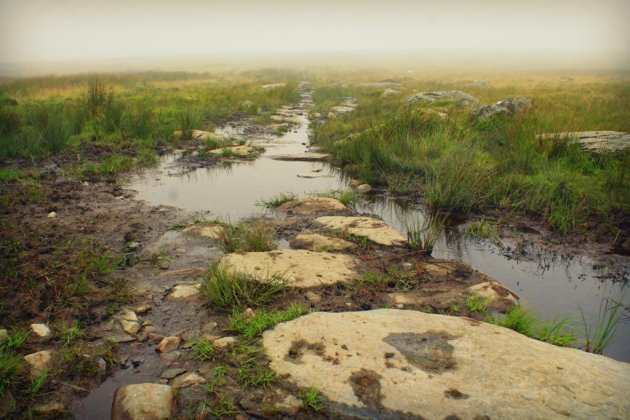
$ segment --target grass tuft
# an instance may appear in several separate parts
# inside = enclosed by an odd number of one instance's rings
[[[315,387],[311,387],[307,389],[300,391],[300,396],[302,403],[302,407],[308,410],[319,411],[324,408],[324,404],[321,400],[321,395],[319,390]]]
[[[279,276],[275,275],[263,279],[259,279],[251,275],[231,271],[219,264],[215,264],[209,270],[202,285],[201,292],[204,297],[212,304],[222,309],[231,310],[235,308],[243,309],[250,306],[254,307],[262,305],[271,301],[278,295],[284,291],[287,286],[287,280]]]
[[[200,338],[194,341],[191,348],[197,360],[203,361],[207,361],[212,360],[214,353],[214,349],[213,345],[203,338]]]
[[[220,245],[223,251],[227,253],[238,252],[260,252],[269,251],[275,249],[276,245],[274,241],[274,232],[270,225],[263,220],[247,222],[240,223],[236,225],[226,224],[220,238]]]
[[[467,298],[465,303],[466,307],[469,312],[485,312],[489,305],[492,303],[493,299],[490,297],[485,297],[477,294],[473,294]]]
[[[315,194],[319,197],[324,197],[336,199],[346,206],[350,207],[361,199],[361,194],[356,191],[352,189],[341,189]]]
[[[588,323],[581,308],[580,309],[583,323],[585,340],[585,351],[597,354],[602,354],[604,350],[608,347],[613,340],[617,332],[621,318],[621,310],[623,297],[616,302],[609,298],[604,298],[600,304],[597,321],[595,327]]]
[[[296,194],[289,192],[281,193],[274,196],[268,199],[261,200],[256,203],[259,206],[264,207],[270,209],[276,208],[285,203],[293,200],[297,198]]]
[[[262,309],[256,312],[252,319],[248,319],[243,312],[235,308],[230,319],[230,329],[244,335],[247,339],[252,339],[258,336],[264,331],[282,322],[286,322],[302,316],[307,312],[303,307],[294,304],[284,311],[268,312]]]

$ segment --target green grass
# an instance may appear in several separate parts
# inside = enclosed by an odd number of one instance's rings
[[[488,297],[485,297],[477,294],[473,294],[467,298],[465,303],[466,307],[469,312],[485,312],[489,305],[492,303],[493,299]]]
[[[259,200],[256,204],[259,206],[264,207],[270,209],[276,208],[285,203],[296,199],[298,196],[293,193],[287,192],[285,193],[280,193],[268,199]]]
[[[513,330],[529,337],[560,346],[570,346],[575,343],[576,339],[569,326],[567,319],[563,318],[544,322],[538,319],[535,313],[519,304],[511,308],[503,318],[490,318],[490,322]]]
[[[18,169],[12,168],[0,168],[0,183],[7,182],[11,182],[16,181],[20,179],[24,176],[23,172]]]
[[[0,344],[0,397],[4,394],[5,390],[11,389],[21,381],[25,371],[24,361],[22,356],[16,353],[10,348],[4,344]]]
[[[48,377],[48,371],[43,371],[37,378],[33,379],[32,384],[31,382],[30,395],[31,399],[33,399],[38,396]]]
[[[425,251],[430,255],[432,252],[435,245],[443,233],[445,225],[445,219],[436,215],[428,215],[420,220],[416,219],[411,221],[405,218],[405,225],[407,232],[407,236],[408,246],[412,249]]]
[[[232,272],[219,264],[215,264],[209,270],[202,285],[201,292],[205,299],[214,306],[227,310],[232,310],[235,308],[243,309],[247,307],[257,307],[273,300],[287,288],[287,281],[280,276],[276,275],[261,279],[252,276],[247,274],[236,272]]]
[[[227,253],[236,252],[258,252],[269,251],[275,249],[276,245],[274,241],[274,232],[270,225],[263,220],[244,222],[235,225],[229,224],[223,224],[224,229],[219,243],[223,251]]]
[[[469,235],[480,238],[486,239],[494,243],[500,243],[500,241],[496,224],[484,220],[474,221],[475,222],[470,223],[466,230]]]
[[[602,354],[604,350],[608,347],[613,340],[617,332],[621,318],[622,312],[622,305],[618,302],[623,302],[623,294],[617,303],[609,298],[604,298],[600,304],[596,325],[594,326],[587,321],[580,307],[582,318],[584,331],[585,351],[597,354]]]
[[[276,380],[276,376],[275,372],[266,367],[260,367],[256,358],[252,358],[240,363],[237,376],[238,381],[242,386],[253,387],[261,387],[265,388],[267,387]]]
[[[302,408],[309,410],[318,411],[324,408],[324,404],[321,400],[321,395],[319,390],[315,387],[311,387],[307,389],[300,391],[300,396],[302,403]]]
[[[533,86],[522,81],[511,86],[472,92],[486,104],[512,95],[532,97],[536,106],[523,116],[479,122],[472,118],[468,110],[450,104],[408,104],[400,99],[382,98],[368,88],[335,86],[320,82],[314,93],[317,108],[323,111],[351,91],[359,104],[355,112],[347,117],[314,122],[312,142],[334,154],[339,164],[351,175],[371,184],[387,184],[393,192],[422,196],[429,207],[442,212],[466,214],[500,208],[511,212],[543,218],[558,232],[565,233],[583,229],[594,221],[605,224],[614,223],[630,211],[630,151],[614,155],[589,153],[565,141],[537,140],[538,133],[602,129],[624,131],[630,131],[627,115],[630,89],[626,81],[599,79],[592,83],[572,85],[570,89],[547,81]],[[462,89],[456,82],[410,81],[406,82],[408,88],[420,91]],[[439,117],[435,110],[449,114],[446,118]],[[620,108],[609,114],[611,105]],[[595,90],[602,99],[591,97]]]
[[[239,333],[249,339],[252,339],[258,336],[264,331],[282,322],[286,322],[302,316],[307,312],[303,307],[296,305],[292,305],[287,309],[282,311],[268,312],[263,309],[256,311],[255,316],[251,319],[247,318],[242,311],[234,310],[230,319],[230,329]]]
[[[203,338],[200,338],[194,341],[191,348],[194,354],[196,359],[202,361],[208,361],[213,359],[214,353],[214,349],[213,345]]]
[[[74,320],[71,325],[67,325],[63,322],[58,328],[59,332],[59,336],[64,344],[65,346],[70,344],[79,338],[84,336],[85,334],[82,329],[78,320]]]
[[[361,199],[361,194],[352,189],[342,189],[338,190],[335,190],[316,194],[319,197],[326,197],[335,199],[339,201],[343,204],[347,206],[351,206],[357,202]]]

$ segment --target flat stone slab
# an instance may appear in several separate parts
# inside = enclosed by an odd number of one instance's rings
[[[407,244],[407,239],[399,232],[382,221],[371,217],[364,217],[324,216],[316,219],[315,222],[329,229],[346,232],[353,235],[366,237],[371,241],[375,243],[387,246],[401,246]]]
[[[335,251],[340,252],[349,251],[353,251],[357,249],[357,245],[355,243],[338,238],[334,238],[318,234],[313,234],[303,233],[297,235],[291,242],[294,247],[304,248],[309,250],[318,252],[321,251]]]
[[[252,252],[228,254],[221,258],[220,263],[229,270],[233,272],[240,272],[251,275],[261,280],[265,280],[273,276],[279,276],[287,280],[290,287],[306,288],[352,281],[358,278],[356,260],[348,255],[320,252],[314,252],[306,250],[294,250],[288,249],[268,252]]]
[[[217,240],[223,237],[225,230],[222,226],[213,223],[203,222],[188,227],[182,230],[182,232],[191,235],[205,237],[210,239]]]
[[[585,131],[581,132],[571,132],[549,133],[538,135],[537,138],[542,140],[549,139],[566,139],[570,141],[579,143],[581,147],[589,151],[596,152],[616,152],[621,151],[630,147],[630,133],[613,131]]]
[[[430,419],[457,418],[625,418],[630,411],[630,401],[627,397],[627,387],[630,382],[630,364],[574,349],[558,347],[526,337],[511,330],[465,318],[389,309],[370,311],[335,313],[316,312],[279,325],[263,334],[263,346],[271,361],[270,366],[280,376],[288,375],[287,379],[302,388],[314,386],[342,412],[368,418],[395,418],[412,415]]]
[[[306,153],[292,154],[284,154],[268,156],[273,160],[288,161],[319,161],[328,159],[331,155],[327,153],[311,152],[304,152]]]
[[[176,299],[184,299],[197,296],[200,292],[199,291],[201,285],[198,283],[196,284],[186,284],[178,285],[174,286],[171,292],[168,297],[169,300]]]
[[[305,197],[286,202],[276,208],[277,210],[285,213],[308,216],[307,215],[338,213],[344,213],[349,211],[348,207],[339,201],[335,199],[327,197]]]
[[[434,91],[430,92],[425,92],[417,93],[407,98],[407,102],[412,103],[428,103],[428,104],[441,101],[450,101],[463,106],[479,106],[479,101],[472,96],[464,92],[458,91]]]

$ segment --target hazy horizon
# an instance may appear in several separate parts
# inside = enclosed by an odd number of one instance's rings
[[[264,3],[247,0],[183,0],[177,3],[166,0],[107,1],[85,0],[0,0],[0,72],[4,74],[32,74],[50,71],[73,72],[86,63],[106,63],[113,68],[135,61],[134,68],[143,68],[140,62],[153,63],[161,68],[176,68],[169,62],[181,57],[195,57],[207,61],[245,59],[291,61],[291,57],[364,56],[370,54],[408,55],[407,60],[438,59],[448,56],[459,61],[488,66],[495,62],[504,67],[508,63],[529,65],[528,60],[554,68],[564,65],[583,68],[626,69],[630,67],[630,26],[626,22],[630,14],[630,2],[623,0],[526,1],[484,0],[475,1],[449,0],[437,2],[402,0],[383,2],[351,0],[343,1],[322,0],[315,3],[284,0],[270,0]]]

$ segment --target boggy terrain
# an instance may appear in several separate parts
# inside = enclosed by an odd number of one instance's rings
[[[629,409],[622,393],[630,377],[629,365],[575,349],[558,347],[573,342],[561,322],[537,326],[513,320],[530,316],[518,308],[518,297],[496,281],[458,261],[432,259],[426,230],[407,237],[369,215],[358,214],[341,202],[348,198],[336,193],[335,198],[278,196],[266,203],[275,209],[268,216],[229,224],[170,207],[146,205],[117,183],[120,162],[130,162],[127,170],[140,163],[145,152],[126,148],[127,158],[111,158],[111,152],[121,150],[97,133],[95,150],[89,142],[52,157],[37,169],[22,161],[6,166],[2,188],[2,293],[2,415],[17,417],[104,417],[133,418],[152,413],[158,417],[386,417],[390,418],[505,417],[522,415],[591,417],[592,406],[609,417],[622,417]],[[183,168],[256,158],[255,147],[240,155],[237,142],[184,126],[167,143],[147,146],[152,151],[178,146],[196,151],[181,162]],[[289,129],[291,116],[308,111],[303,103],[283,112],[280,123],[262,131],[280,134]],[[343,100],[326,119],[338,121],[355,110],[354,100]],[[248,117],[255,124],[274,124],[274,112]],[[491,321],[517,330],[538,340],[481,321]],[[259,92],[270,92],[284,86],[267,84]],[[356,191],[368,188],[356,183]]]

